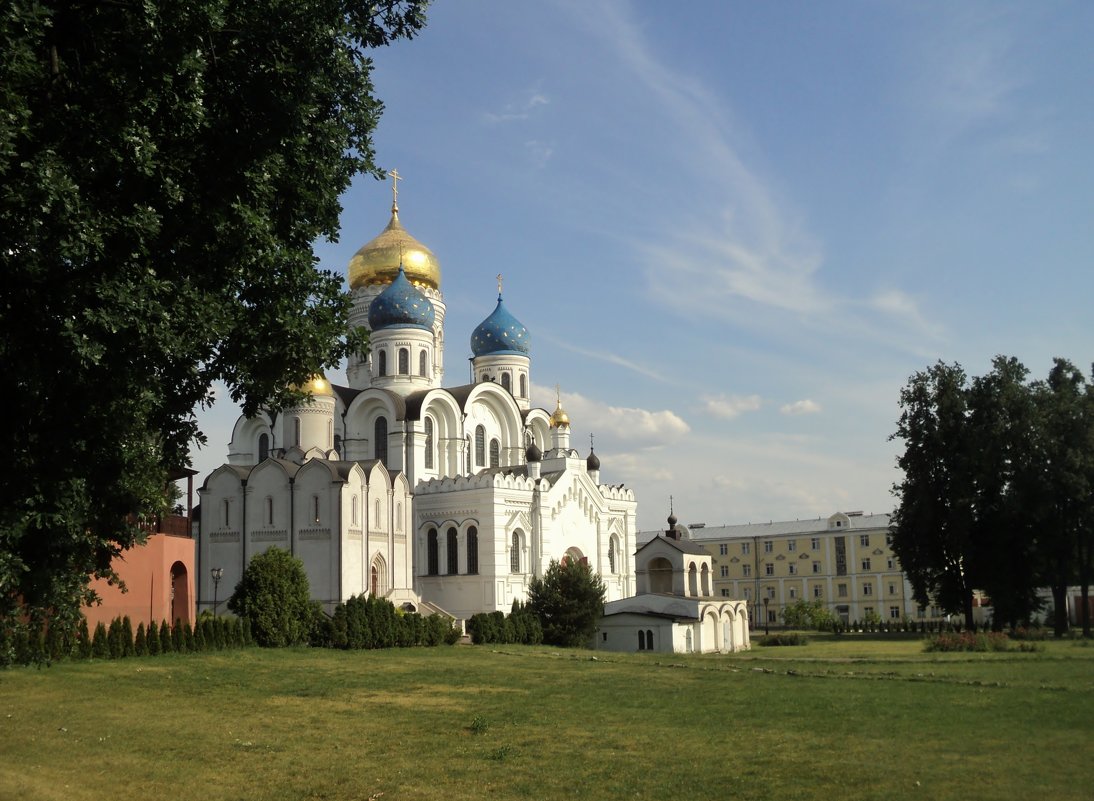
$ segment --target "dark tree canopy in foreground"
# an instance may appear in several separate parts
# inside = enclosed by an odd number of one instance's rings
[[[1027,369],[1015,359],[998,356],[989,374],[969,380],[960,365],[939,363],[913,375],[901,392],[899,426],[892,438],[904,442],[897,460],[904,477],[893,489],[898,502],[893,519],[893,546],[920,605],[936,603],[947,611],[963,613],[971,626],[973,590],[983,590],[991,598],[996,626],[1029,621],[1039,609],[1038,587],[1050,587],[1053,595],[1054,626],[1058,634],[1067,630],[1066,588],[1077,583],[1085,600],[1094,572],[1094,387],[1072,363],[1057,358],[1047,380],[1029,382]],[[1089,635],[1092,626],[1086,601],[1081,611],[1084,633]]]
[[[338,275],[318,270],[311,243],[337,234],[341,194],[357,172],[378,174],[369,140],[381,110],[370,81],[369,49],[415,34],[424,23],[424,0],[357,1],[217,0],[100,3],[75,1],[6,4],[0,18],[0,268],[4,277],[0,310],[0,357],[11,382],[3,444],[8,468],[0,487],[0,619],[22,600],[33,615],[70,616],[87,593],[87,575],[107,575],[111,557],[140,538],[129,516],[152,516],[164,508],[168,471],[186,464],[189,444],[201,440],[192,409],[211,402],[211,384],[222,380],[247,413],[286,401],[286,388],[362,344],[344,338],[348,303]]]

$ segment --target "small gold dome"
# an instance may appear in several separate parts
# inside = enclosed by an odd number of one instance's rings
[[[301,387],[296,385],[291,385],[290,389],[299,389],[314,397],[334,397],[334,392],[332,386],[322,373],[318,373]]]
[[[375,238],[363,246],[351,259],[348,271],[350,288],[354,289],[368,285],[389,284],[395,279],[401,262],[408,280],[416,286],[440,289],[440,266],[438,260],[428,248],[409,234],[399,221],[397,206],[393,206],[391,220],[385,229]]]
[[[567,414],[562,408],[560,400],[558,400],[556,409],[550,418],[550,425],[553,429],[564,425],[568,427],[570,426],[570,419]]]

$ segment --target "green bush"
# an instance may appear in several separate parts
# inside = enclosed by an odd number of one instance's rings
[[[781,632],[783,633],[770,634],[759,638],[758,645],[769,647],[780,646],[799,646],[808,644],[809,640],[807,636],[798,632]]]
[[[171,634],[171,630],[166,620],[162,620],[159,629],[159,644],[161,653],[166,654],[174,652],[174,646]]]
[[[312,608],[307,577],[302,562],[285,551],[277,548],[270,549],[252,558],[228,603],[228,608],[237,615],[249,621],[252,635],[257,644],[264,647],[288,646],[307,643],[312,625]]]
[[[84,659],[89,659],[92,655],[92,642],[88,627],[88,623],[86,617],[81,617],[77,635],[77,645],[76,652],[79,658]]]

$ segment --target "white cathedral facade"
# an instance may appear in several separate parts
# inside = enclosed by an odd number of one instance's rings
[[[401,608],[444,611],[462,620],[479,611],[508,611],[514,599],[524,600],[531,578],[542,575],[551,560],[583,559],[604,578],[609,602],[635,594],[636,500],[631,489],[600,483],[600,463],[594,452],[583,458],[570,445],[570,420],[559,403],[553,414],[530,405],[531,360],[528,331],[506,308],[499,290],[496,308],[471,334],[473,384],[444,387],[445,307],[437,258],[402,227],[394,202],[390,222],[380,235],[359,250],[348,265],[353,304],[349,325],[370,331],[370,350],[349,360],[346,386],[333,385],[319,375],[308,384],[309,403],[236,422],[226,463],[211,473],[202,487],[197,561],[199,612],[230,595],[252,556],[276,545],[303,560],[313,597],[327,608],[363,592],[390,599]],[[210,569],[221,569],[220,587],[213,585]]]

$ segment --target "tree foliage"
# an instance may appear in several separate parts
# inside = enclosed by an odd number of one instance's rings
[[[118,3],[42,0],[5,5],[0,15],[0,265],[4,278],[0,308],[0,358],[13,381],[3,447],[10,468],[0,487],[0,615],[12,615],[17,604],[33,615],[76,615],[79,603],[89,599],[88,576],[109,576],[112,557],[140,540],[139,520],[165,511],[168,471],[186,464],[189,444],[202,439],[192,410],[213,400],[212,383],[222,381],[247,414],[289,400],[287,388],[363,344],[344,335],[348,303],[338,275],[317,269],[312,242],[337,236],[340,195],[357,172],[377,174],[370,138],[383,106],[373,95],[369,49],[415,34],[423,25],[425,0],[325,0],[309,3],[279,0]]]
[[[893,439],[903,440],[904,450],[896,459],[904,477],[893,489],[899,503],[893,517],[893,546],[920,606],[936,603],[949,612],[962,612],[971,627],[973,590],[984,590],[992,601],[996,626],[1028,621],[1040,607],[1036,589],[1047,585],[1053,589],[1057,634],[1067,629],[1065,588],[1078,580],[1085,599],[1094,569],[1091,556],[1094,508],[1094,389],[1071,363],[1057,358],[1046,381],[1029,382],[1027,369],[1016,359],[998,356],[988,374],[969,381],[960,365],[939,363],[913,375],[900,393],[901,416]],[[1089,616],[1084,608],[1084,632],[1089,633]]]
[[[565,647],[583,647],[588,645],[595,633],[598,622],[602,615],[606,590],[601,577],[591,569],[586,562],[568,558],[564,564],[552,560],[543,577],[534,577],[529,586],[527,607],[538,619],[542,628],[542,638],[545,643]]]
[[[264,647],[280,647],[307,643],[312,623],[312,613],[308,581],[302,561],[284,550],[274,547],[252,558],[228,603],[228,608],[238,616],[248,621],[252,637],[257,644]],[[217,647],[225,645],[221,640]]]
[[[833,629],[836,618],[823,600],[818,598],[811,601],[800,599],[794,603],[784,607],[781,613],[784,625],[789,628],[808,629],[820,631],[827,631]]]

